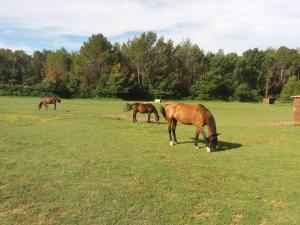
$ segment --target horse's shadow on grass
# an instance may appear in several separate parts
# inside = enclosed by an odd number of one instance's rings
[[[213,152],[215,152],[231,150],[236,149],[242,147],[242,144],[230,142],[223,141],[219,141],[218,144],[219,147]],[[178,142],[178,144],[181,144],[194,143],[194,138],[189,138],[192,140],[190,141],[186,141]],[[204,144],[203,140],[200,140],[199,138],[199,143],[203,143]]]

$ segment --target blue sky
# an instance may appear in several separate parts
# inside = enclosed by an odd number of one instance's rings
[[[155,31],[159,36],[163,36],[167,39],[171,38],[176,44],[184,40],[189,39],[207,52],[222,49],[226,52],[234,52],[241,53],[247,49],[257,47],[262,50],[271,47],[277,48],[284,45],[291,48],[300,47],[299,39],[300,33],[299,27],[300,23],[300,15],[297,11],[300,7],[300,2],[293,0],[169,0],[63,0],[0,0],[0,48],[22,49],[30,53],[36,50],[49,49],[54,50],[63,46],[70,51],[78,51],[83,42],[87,40],[92,34],[101,33],[112,42],[122,42],[132,38],[142,32]]]

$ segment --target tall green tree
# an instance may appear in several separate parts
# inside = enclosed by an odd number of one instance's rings
[[[151,80],[153,60],[154,50],[155,45],[157,38],[156,33],[152,32],[142,33],[140,37],[136,37],[132,40],[128,41],[127,43],[123,45],[122,49],[130,64],[133,69],[134,74],[136,74],[138,84],[140,88],[144,87],[146,85],[151,85]]]
[[[49,52],[46,57],[45,66],[45,76],[42,82],[43,86],[55,94],[59,95],[63,97],[70,97],[71,94],[68,88],[68,85],[71,67],[72,63],[70,54],[63,48],[60,49],[54,52]]]
[[[47,53],[46,51],[40,52],[42,51],[34,51],[32,56],[31,63],[31,76],[29,80],[29,84],[36,84],[42,81],[45,75],[46,65],[46,61]]]
[[[267,98],[269,94],[269,91],[272,85],[272,83],[271,83],[273,79],[275,67],[276,67],[276,61],[275,54],[274,50],[270,49],[266,52],[266,53],[262,66],[263,67],[263,71],[265,79],[265,89],[264,96]]]
[[[264,61],[264,52],[259,50],[256,48],[252,49],[250,49],[244,52],[242,56],[238,59],[234,73],[234,79],[237,84],[238,85],[244,83],[246,83],[248,87],[252,90],[253,89],[257,90],[262,91],[264,90],[263,86],[264,82],[262,69],[262,65]]]
[[[189,39],[182,42],[176,46],[175,51],[174,62],[173,60],[174,66],[174,72],[179,75],[179,81],[181,89],[181,94],[184,96],[188,96],[191,92],[191,88],[196,81],[206,72],[206,67],[205,62],[206,64],[205,56],[202,50],[196,45],[191,43]]]
[[[76,66],[74,68],[74,73],[78,80],[80,80],[81,84],[90,88],[95,88],[101,76],[104,76],[105,74],[109,74],[112,67],[112,44],[108,40],[108,39],[101,34],[97,34],[90,37],[87,42],[84,42],[77,57],[75,57],[75,62]]]

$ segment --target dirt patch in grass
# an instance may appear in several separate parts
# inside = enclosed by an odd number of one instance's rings
[[[124,115],[118,115],[106,114],[108,115],[104,115],[100,117],[103,118],[115,120],[119,120],[132,121],[132,119]]]
[[[235,214],[234,216],[233,214],[231,225],[236,225],[241,224],[241,222],[243,218],[243,214]]]
[[[216,211],[210,210],[206,211],[204,211],[194,212],[190,213],[190,217],[195,218],[199,218],[204,219],[210,217],[215,217],[219,215],[220,214]]]
[[[300,126],[300,122],[286,121],[276,121],[278,122],[273,122],[272,125],[281,126]]]
[[[206,218],[210,216],[210,213],[208,212],[195,212],[190,215],[192,218]]]
[[[0,144],[0,152],[2,152],[3,150],[3,152],[7,150],[8,146],[9,145],[4,144]]]
[[[25,214],[27,210],[31,208],[33,206],[29,204],[22,204],[20,205],[15,208],[11,209],[7,209],[4,211],[0,211],[0,218],[6,217],[11,214],[19,215],[21,214]]]
[[[260,223],[260,225],[267,225],[268,224],[266,219],[262,219]]]
[[[7,115],[0,117],[0,120],[4,121],[15,122],[20,122],[18,121],[25,122],[51,122],[55,120],[59,119],[59,117],[48,117],[35,115],[25,114],[9,114],[11,115]]]
[[[283,203],[278,200],[270,199],[263,199],[263,202],[267,205],[271,206],[273,208],[283,208]]]
[[[129,117],[125,115],[119,115],[105,114],[107,115],[99,116],[102,118],[114,120],[121,120],[128,121],[132,122],[132,117]],[[138,118],[137,124],[138,123],[148,123],[147,120],[146,115],[145,117],[146,113],[143,117],[143,115],[140,115],[141,118]],[[156,123],[153,118],[153,116],[151,116],[150,124],[151,123]],[[166,122],[165,121],[161,121],[158,123],[162,124],[166,124]]]

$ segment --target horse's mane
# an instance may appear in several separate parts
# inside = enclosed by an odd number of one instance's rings
[[[212,114],[204,105],[200,104],[199,105],[203,110],[209,114],[209,115],[206,122],[209,127],[210,127],[212,134],[216,134],[217,133],[215,120]]]

